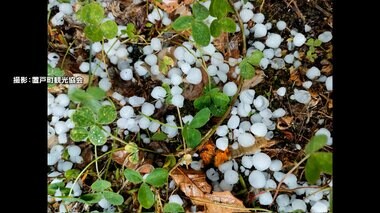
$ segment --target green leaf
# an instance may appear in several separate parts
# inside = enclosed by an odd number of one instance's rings
[[[124,175],[128,181],[129,181],[135,184],[141,183],[143,181],[143,177],[140,174],[140,173],[134,170],[130,169],[125,169],[124,171]]]
[[[317,160],[319,165],[320,171],[326,174],[332,175],[333,170],[332,168],[332,164],[333,160],[332,157],[333,157],[331,152],[317,152],[312,154]]]
[[[92,98],[98,100],[103,100],[106,96],[106,92],[100,88],[98,87],[89,87],[86,91],[91,97]]]
[[[182,16],[178,18],[174,21],[174,22],[172,26],[174,30],[179,31],[187,30],[187,29],[191,28],[191,24],[194,19],[192,16]]]
[[[220,106],[212,105],[210,106],[210,110],[213,116],[218,117],[222,117],[228,108],[228,105],[224,106]]]
[[[211,104],[211,97],[208,95],[203,95],[199,97],[193,102],[194,107],[198,110],[199,110],[208,106]]]
[[[210,112],[209,108],[205,108],[201,110],[194,116],[194,117],[192,121],[190,122],[189,126],[192,128],[199,128],[203,126],[209,121],[211,112]]]
[[[120,205],[124,202],[124,198],[119,194],[114,192],[108,191],[104,191],[103,194],[104,198],[110,203],[113,205]]]
[[[117,117],[117,113],[114,107],[110,105],[107,105],[103,106],[99,109],[97,122],[101,124],[109,124],[113,122],[116,118]]]
[[[53,68],[49,63],[48,65],[48,76],[57,77],[65,76],[64,75],[64,71],[62,70],[58,67]]]
[[[72,120],[74,123],[76,127],[87,127],[95,123],[95,115],[90,109],[86,107],[84,107],[77,109],[72,115]]]
[[[78,88],[72,88],[74,89],[69,89],[68,94],[69,97],[71,101],[78,102],[82,102],[83,100],[91,98],[91,96],[83,90]]]
[[[138,151],[138,148],[137,144],[133,142],[129,142],[125,147],[126,152],[130,153],[134,153]]]
[[[211,24],[210,27],[210,32],[212,36],[216,38],[217,37],[222,33],[222,27],[219,22],[218,19],[214,19]]]
[[[88,133],[87,128],[81,127],[76,127],[72,129],[71,128],[70,134],[70,138],[75,142],[79,142],[83,141],[88,137]]]
[[[210,42],[210,31],[207,25],[200,21],[193,21],[191,26],[192,28],[192,35],[196,43],[201,46],[207,46]]]
[[[231,6],[228,1],[229,0],[211,0],[210,9],[209,7],[210,15],[211,15],[220,19],[224,17],[230,12],[234,12],[233,8]]]
[[[240,75],[241,75],[243,79],[252,79],[255,74],[255,69],[251,64],[244,60],[239,64],[240,71]]]
[[[138,191],[138,200],[142,207],[143,207],[146,209],[148,209],[152,207],[155,201],[154,195],[150,188],[146,183],[142,183]]]
[[[314,44],[314,39],[313,38],[309,38],[306,43],[307,46],[313,46]]]
[[[310,154],[315,152],[324,147],[327,142],[328,139],[326,135],[316,135],[311,138],[309,142],[305,147],[305,152],[306,154]]]
[[[203,20],[207,18],[209,16],[209,12],[207,8],[199,3],[197,1],[194,5],[193,3],[192,11],[195,18],[195,19],[199,20]]]
[[[224,106],[228,106],[228,105],[230,101],[229,97],[225,94],[221,92],[217,92],[219,93],[216,93],[211,96],[213,104],[214,105],[224,107]]]
[[[145,182],[150,184],[155,187],[160,187],[164,185],[167,181],[168,177],[169,174],[167,170],[162,168],[156,168],[148,175],[145,181]]]
[[[89,139],[92,144],[98,146],[105,144],[107,140],[106,133],[104,130],[99,127],[95,125],[92,125],[89,132]]]
[[[166,156],[165,162],[163,166],[162,167],[162,168],[169,169],[173,168],[176,164],[176,158],[172,155],[168,155],[170,156]]]
[[[88,25],[84,28],[84,32],[87,38],[91,40],[93,42],[98,42],[102,40],[103,38],[103,33],[99,27],[94,25]]]
[[[136,37],[136,29],[134,24],[132,23],[128,23],[125,31],[126,31],[127,34],[129,38],[133,38]]]
[[[163,208],[164,213],[176,213],[185,212],[182,206],[177,203],[167,203],[166,205],[165,203],[164,210]]]
[[[165,133],[161,132],[156,132],[151,138],[152,141],[163,141],[167,139],[167,135]]]
[[[236,25],[233,19],[228,17],[224,17],[225,18],[221,18],[219,21],[220,26],[221,26],[223,31],[232,33],[236,31]]]
[[[311,154],[311,155],[307,161],[305,168],[305,177],[309,184],[314,184],[319,178],[321,173],[332,174],[332,153],[322,152],[318,152]]]
[[[100,24],[100,23],[104,17],[104,11],[103,7],[98,3],[95,2],[87,4],[86,5],[80,8],[80,9],[77,13],[77,18],[87,24],[93,24],[95,25]]]
[[[90,204],[97,203],[102,199],[102,195],[99,193],[93,193],[89,194],[85,194],[81,196],[80,195],[80,199],[84,201],[85,203]]]
[[[79,173],[80,175],[80,170],[76,169],[69,169],[71,170],[67,170],[64,174],[64,176],[65,176],[67,180],[73,180],[78,177]]]
[[[322,43],[322,41],[318,39],[317,38],[314,42],[313,46],[317,47],[321,45]]]
[[[101,192],[111,187],[111,183],[108,181],[99,179],[97,180],[91,185],[91,189],[95,191]]]
[[[260,50],[256,50],[248,57],[247,58],[247,62],[254,66],[259,66],[261,60],[264,56],[262,52]]]
[[[60,189],[65,187],[65,183],[63,182],[59,182],[57,183],[49,184],[48,187],[48,194],[50,195],[54,195],[57,189]]]
[[[108,39],[111,39],[117,36],[118,31],[118,27],[114,20],[109,20],[107,21],[106,21],[100,25],[100,28],[102,32],[104,37]]]
[[[190,148],[194,148],[201,143],[201,134],[199,130],[192,128],[187,125],[186,124],[183,130],[183,134],[186,141],[186,143]]]

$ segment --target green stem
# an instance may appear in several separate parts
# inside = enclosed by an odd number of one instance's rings
[[[101,179],[98,166],[98,162],[96,160],[95,164],[96,172],[99,179]],[[94,151],[95,157],[96,159],[98,155],[97,154],[97,147],[98,146],[94,145]]]
[[[61,69],[63,69],[63,66],[68,53],[69,53],[70,48],[71,48],[74,43],[74,41],[72,42],[71,43],[67,49],[61,63]]]
[[[142,113],[140,113],[141,115],[147,118],[152,121],[156,122],[163,126],[172,128],[183,129],[182,127],[175,126],[169,125],[165,123],[163,123],[160,121],[150,117]]]

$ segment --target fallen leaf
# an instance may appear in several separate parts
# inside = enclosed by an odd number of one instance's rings
[[[230,145],[229,149],[231,152],[231,159],[243,156],[244,155],[250,155],[255,153],[261,149],[270,147],[276,144],[278,142],[274,140],[268,140],[263,137],[256,137],[255,143],[251,146],[247,147],[238,146],[238,149],[233,149]]]
[[[262,82],[264,80],[265,74],[262,70],[257,69],[256,72],[255,76],[251,79],[247,80],[244,80],[241,90],[250,89]]]
[[[163,0],[160,2],[156,0],[150,0],[150,2],[155,4],[157,6],[163,10],[168,13],[172,13],[175,10],[180,6],[178,2],[178,0]]]
[[[143,174],[147,174],[151,172],[154,168],[151,164],[146,164],[148,163],[144,164],[137,169],[137,171]]]
[[[229,149],[227,149],[224,151],[218,149],[216,152],[214,160],[214,166],[217,167],[226,161],[230,159],[231,154]]]
[[[201,96],[204,89],[204,85],[207,85],[208,83],[208,75],[206,71],[205,71],[203,67],[201,67],[202,78],[202,82],[199,82],[201,83],[195,85],[191,84],[185,84],[183,95],[186,100],[188,100],[192,101]]]
[[[281,130],[285,130],[290,128],[293,124],[293,121],[294,117],[292,116],[286,116],[278,118],[277,123],[277,129]]]
[[[203,146],[200,150],[200,156],[205,166],[211,163],[215,155],[215,144],[210,140],[208,140]]]
[[[211,194],[205,194],[204,197],[190,197],[190,198],[195,205],[203,205],[205,208],[205,212],[208,213],[215,213],[213,212],[222,213],[244,212],[251,212],[244,205],[242,201],[238,199],[234,196],[228,191],[224,191],[226,192],[214,192]]]
[[[58,144],[58,135],[57,137],[54,133],[54,135],[51,135],[48,139],[48,148],[51,149],[54,145]]]
[[[190,16],[193,14],[190,11],[189,7],[183,4],[177,8],[175,13],[174,13],[175,15],[184,16]]]
[[[227,46],[226,44],[228,43],[228,33],[224,32],[222,33],[216,38],[214,38],[213,43],[216,49],[220,52],[224,54],[225,54]]]
[[[175,182],[185,194],[188,197],[203,197],[205,193],[210,193],[212,189],[212,187],[207,183],[206,178],[204,173],[200,171],[196,171],[191,169],[185,169],[178,167],[170,173],[170,175]]]
[[[136,169],[139,164],[135,164],[128,160],[129,155],[130,157],[129,153],[124,150],[119,150],[121,151],[117,151],[112,154],[112,160],[113,160],[117,163],[131,169]],[[143,157],[143,153],[141,152],[139,152],[139,158],[138,162],[142,163],[144,161]]]
[[[293,66],[289,68],[290,72],[290,76],[289,80],[292,84],[294,82],[296,86],[301,86],[302,84],[302,82],[300,78],[300,74],[298,70],[296,70]]]

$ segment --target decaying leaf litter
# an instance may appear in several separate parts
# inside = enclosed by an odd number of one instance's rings
[[[59,1],[50,0],[49,4],[48,39],[49,47],[48,52],[49,76],[81,76],[84,82],[74,86],[67,84],[50,84],[48,90],[48,124],[49,154],[48,211],[53,212],[184,212],[262,212],[266,211],[281,212],[301,211],[326,212],[331,210],[331,196],[332,108],[332,2],[326,1],[223,1],[221,8],[231,8],[226,16],[237,24],[235,31],[228,27],[229,20],[217,16],[220,11],[215,9],[215,1],[122,1],[112,0],[99,2],[97,9],[104,10],[104,14],[78,17],[85,6],[95,2]],[[189,16],[193,26],[210,27],[211,34],[217,34],[211,25],[221,28],[219,35],[202,45],[204,36],[197,34],[197,27],[189,27],[183,30],[175,30],[176,18]],[[169,176],[160,183],[149,180],[160,171]],[[316,161],[324,163],[313,170],[310,166]],[[117,28],[116,38],[112,38],[113,22]],[[138,176],[131,176],[130,170],[137,171]],[[255,71],[252,76],[249,72],[252,66]],[[101,31],[96,31],[92,26],[98,26]]]

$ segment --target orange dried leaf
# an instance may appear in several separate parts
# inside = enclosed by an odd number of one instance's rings
[[[230,159],[231,154],[229,150],[230,149],[227,149],[224,151],[218,149],[216,152],[216,154],[214,160],[214,166],[218,167],[221,164]]]
[[[209,141],[201,148],[200,152],[200,156],[203,161],[204,165],[206,165],[210,164],[212,160],[215,155],[215,144],[213,142]]]
[[[207,183],[206,178],[204,173],[200,171],[196,171],[191,169],[186,169],[180,168],[178,167],[170,173],[170,175],[175,182],[185,194],[186,196],[191,197],[203,197],[205,193],[210,193],[212,189],[212,187]]]

